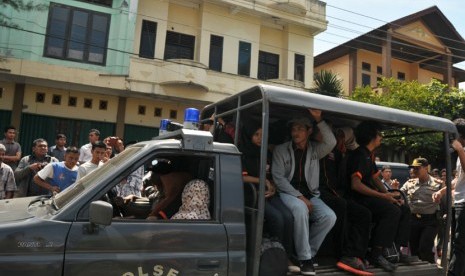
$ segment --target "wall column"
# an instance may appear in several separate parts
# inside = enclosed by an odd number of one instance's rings
[[[449,49],[446,49],[446,54],[442,56],[445,60],[446,66],[445,72],[443,77],[444,83],[448,85],[450,90],[453,86],[454,88],[454,84],[452,78],[452,57],[451,53]]]
[[[122,137],[124,140],[125,120],[125,115],[127,98],[125,97],[119,97],[117,115],[116,122],[116,126],[115,135],[118,137]]]
[[[21,120],[23,107],[25,88],[25,84],[23,83],[16,83],[15,86],[14,96],[13,103],[11,118],[11,125],[15,126],[19,131],[18,132],[16,139],[18,141],[20,137],[21,133]]]
[[[387,33],[386,34],[386,41],[383,42],[382,49],[382,58],[383,76],[387,78],[393,77],[392,76],[392,70],[391,66],[392,60],[392,29],[388,29]]]
[[[352,95],[352,94],[355,89],[357,85],[357,72],[358,74],[357,65],[357,50],[354,50],[349,53],[349,91],[347,91],[349,96]]]

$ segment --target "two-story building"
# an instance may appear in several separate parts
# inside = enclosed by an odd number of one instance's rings
[[[459,83],[465,81],[465,71],[453,65],[465,60],[465,41],[446,17],[435,5],[434,6],[386,24],[369,32],[318,55],[314,58],[315,72],[326,70],[338,74],[342,81],[345,95],[350,95],[357,86],[369,86],[376,89],[378,80],[382,77],[390,77],[408,81],[417,80],[421,83],[429,83],[433,77],[452,87],[458,87]]]
[[[99,128],[103,136],[116,135],[123,137],[126,141],[148,139],[158,134],[158,128],[161,118],[182,122],[185,108],[190,107],[201,108],[207,103],[213,102],[252,86],[259,82],[266,82],[308,90],[313,83],[313,37],[326,29],[325,3],[315,0],[82,0],[36,1],[34,3],[45,3],[46,8],[27,12],[9,8],[5,13],[18,27],[0,26],[0,127],[13,123],[20,131],[20,142],[27,146],[34,138],[45,137],[51,144],[56,133],[65,133],[69,138],[70,144],[79,145],[86,142],[87,132],[90,128]]]

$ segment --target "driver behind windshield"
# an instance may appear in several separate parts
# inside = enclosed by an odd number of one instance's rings
[[[152,169],[151,175],[148,181],[150,185],[154,186],[158,192],[158,194],[153,200],[153,204],[147,218],[148,220],[165,219],[170,219],[179,209],[182,204],[182,192],[186,184],[193,179],[192,175],[184,170],[182,164],[175,164],[169,160],[158,160],[158,162]],[[140,197],[133,195],[124,197],[124,203],[127,204],[136,200]],[[129,209],[127,215],[131,215]]]

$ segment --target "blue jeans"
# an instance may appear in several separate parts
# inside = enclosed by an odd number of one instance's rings
[[[282,200],[294,216],[294,242],[298,260],[307,260],[313,258],[316,254],[323,241],[336,222],[336,215],[320,198],[314,197],[310,199],[313,206],[313,210],[310,214],[304,202],[297,197],[283,193],[279,193]]]
[[[465,215],[464,211],[465,203],[456,203],[453,210],[452,221],[452,232],[453,236],[451,258],[449,265],[448,275],[453,276],[461,276],[465,275]]]

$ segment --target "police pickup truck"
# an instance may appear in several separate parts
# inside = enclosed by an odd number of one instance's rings
[[[252,193],[252,200],[244,201],[244,184],[242,180],[241,154],[234,144],[218,143],[209,131],[182,129],[131,146],[96,170],[55,196],[28,197],[0,201],[0,275],[120,275],[124,276],[227,275],[231,276],[258,275],[264,211],[265,178],[261,178],[258,189],[247,189],[246,193]],[[236,125],[234,139],[237,144],[242,120],[256,119],[262,122],[263,132],[260,171],[265,175],[267,144],[277,144],[287,139],[286,120],[310,107],[323,110],[323,117],[335,126],[354,126],[361,121],[368,119],[380,121],[387,129],[397,128],[418,134],[425,130],[443,133],[445,138],[444,147],[449,148],[448,139],[456,133],[455,127],[449,120],[309,93],[272,86],[260,85],[208,106],[201,112],[201,121],[219,117]],[[132,173],[142,166],[150,168],[163,160],[177,164],[178,168],[207,184],[210,196],[208,207],[210,219],[161,219],[154,220],[126,214],[121,205],[117,204],[112,191]],[[445,272],[434,265],[419,262],[407,267],[398,267],[396,275],[438,275]],[[331,265],[320,265],[317,269],[317,275],[346,275]],[[380,269],[372,269],[378,275],[384,275]]]

